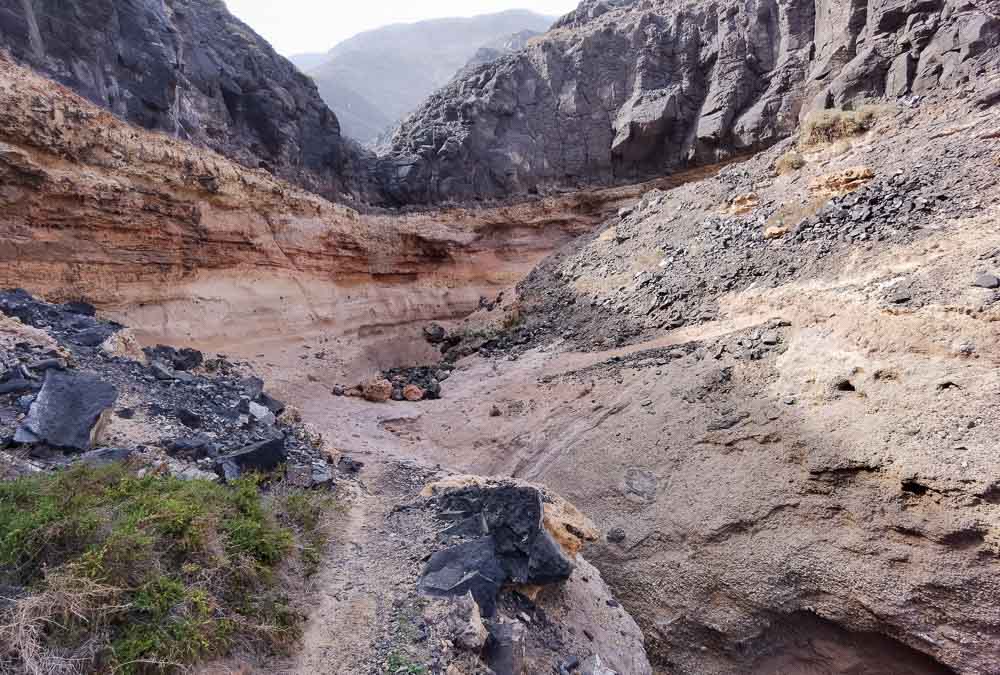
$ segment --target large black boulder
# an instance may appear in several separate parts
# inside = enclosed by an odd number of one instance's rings
[[[247,473],[263,472],[272,471],[286,461],[287,457],[284,437],[278,436],[243,448],[219,457],[216,462],[215,471],[222,478],[227,481],[234,480]]]
[[[461,595],[470,590],[485,616],[494,614],[497,592],[506,584],[546,585],[568,579],[575,565],[543,525],[544,509],[542,494],[533,487],[510,485],[496,487],[471,486],[447,493],[438,499],[439,517],[449,525],[442,533],[444,541],[464,540],[433,555],[422,574],[419,587],[422,593],[437,596]]]
[[[105,415],[112,409],[119,395],[116,387],[92,375],[48,370],[43,386],[32,404],[28,415],[15,435],[15,440],[20,443],[45,443],[60,448],[85,451],[92,447],[95,433]]]
[[[470,591],[485,616],[492,616],[495,612],[497,594],[509,577],[496,554],[495,543],[491,537],[484,537],[477,540],[460,544],[435,553],[428,562],[419,583],[419,590],[426,595],[446,597],[462,596]]]
[[[493,488],[469,487],[444,495],[441,500],[441,508],[447,519],[464,519],[477,515],[481,517],[487,532],[494,540],[498,557],[512,583],[542,585],[567,579],[573,571],[573,562],[568,558],[543,525],[544,509],[542,495],[536,488],[512,485]]]

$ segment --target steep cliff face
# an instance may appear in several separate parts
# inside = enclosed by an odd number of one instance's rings
[[[379,169],[390,199],[400,202],[496,198],[548,189],[631,181],[694,162],[706,162],[768,145],[794,131],[803,115],[814,108],[849,107],[880,96],[891,98],[952,86],[973,77],[1000,41],[1000,17],[988,2],[951,0],[900,2],[888,0],[831,0],[778,2],[774,0],[677,2],[662,0],[588,1],[558,22],[546,37],[520,53],[483,66],[435,94],[400,127]]]
[[[619,205],[615,194],[598,203],[584,196],[545,200],[510,208],[437,210],[420,213],[363,214],[292,187],[262,170],[249,170],[210,151],[129,125],[0,54],[0,287],[22,287],[53,299],[86,298],[104,309],[177,340],[274,333],[319,324],[346,332],[472,312],[483,295],[492,296],[517,280],[556,247],[595,226]]]
[[[342,139],[337,118],[322,101],[313,83],[246,26],[233,17],[219,0],[0,0],[0,41],[16,57],[132,123],[209,147],[251,168],[266,168],[279,176],[332,198],[347,192],[364,193],[360,151]]]

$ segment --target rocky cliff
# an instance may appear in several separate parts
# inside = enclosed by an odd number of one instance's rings
[[[492,295],[518,279],[551,250],[602,221],[627,194],[567,196],[509,208],[440,210],[406,214],[362,214],[286,184],[263,170],[249,170],[215,153],[128,124],[0,54],[0,287],[23,287],[54,299],[84,299],[178,340],[232,336],[234,316],[251,321],[259,335],[320,322],[347,331],[465,313],[477,308],[481,295]]]
[[[587,0],[527,50],[484,66],[439,91],[402,124],[380,169],[390,199],[400,203],[506,197],[549,189],[632,181],[668,171],[690,162],[705,162],[766,146],[790,134],[810,109],[854,106],[873,98],[893,98],[956,85],[977,76],[985,52],[994,52],[1000,40],[1000,21],[995,5],[981,0],[932,0],[908,3],[885,0],[754,1],[737,3],[715,0],[679,3],[665,0]]]
[[[314,84],[249,28],[231,16],[222,0],[0,0],[0,42],[17,58],[134,124],[208,147],[249,167],[267,169],[276,175],[327,196],[339,198],[345,192],[364,194],[360,152],[342,139],[337,118],[322,101]]]

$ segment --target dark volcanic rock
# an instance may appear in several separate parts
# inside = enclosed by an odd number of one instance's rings
[[[174,370],[181,371],[186,371],[193,370],[201,366],[204,360],[203,354],[197,350],[189,348],[176,349],[172,347],[161,345],[151,348],[145,348],[144,352],[151,361],[158,361],[171,366]]]
[[[463,595],[470,590],[486,616],[494,614],[496,593],[505,583],[542,585],[564,581],[573,573],[574,564],[543,525],[543,503],[541,494],[536,488],[516,486],[489,488],[473,486],[447,493],[440,498],[439,506],[442,519],[452,524],[444,533],[445,539],[472,539],[438,552],[429,561],[420,583],[422,592],[432,595]]]
[[[313,82],[228,12],[222,0],[0,0],[0,41],[13,55],[130,122],[207,146],[251,168],[265,168],[286,179],[334,198],[358,185],[354,174],[361,171],[361,150],[341,136],[338,119],[322,101]]]
[[[117,388],[96,377],[89,375],[62,372],[53,370],[47,373],[43,387],[32,405],[28,416],[17,432],[15,440],[21,443],[33,443],[44,442],[57,447],[78,450],[87,450],[91,448],[95,436],[106,413],[111,410],[118,396]]]
[[[272,471],[286,460],[285,439],[281,437],[276,437],[271,439],[257,443],[232,453],[219,457],[216,463],[216,473],[226,480],[233,480],[246,473]]]
[[[379,175],[389,199],[402,203],[506,197],[552,189],[633,181],[659,175],[692,161],[706,163],[765,146],[793,133],[803,115],[816,108],[849,107],[884,96],[891,98],[963,84],[985,64],[995,63],[1000,34],[1000,19],[987,2],[944,0],[910,8],[884,0],[862,3],[837,0],[819,6],[811,1],[736,3],[715,0],[679,4],[670,0],[625,1],[588,0],[524,50],[480,67],[436,93],[401,125],[393,138],[391,150],[379,163]]]
[[[435,553],[427,564],[420,582],[420,591],[429,595],[442,596],[460,596],[470,591],[485,616],[492,616],[496,608],[496,596],[508,576],[497,557],[494,540],[489,536],[480,539],[460,544]]]
[[[984,273],[977,276],[974,282],[974,286],[982,288],[991,289],[1000,288],[1000,278],[992,274]]]

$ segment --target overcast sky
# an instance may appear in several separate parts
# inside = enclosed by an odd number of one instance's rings
[[[562,15],[575,8],[579,0],[360,0],[226,0],[229,10],[264,37],[282,54],[289,55],[307,52],[325,52],[337,43],[358,33],[392,23],[417,21],[431,18],[464,17],[518,8],[529,9],[542,14]]]

